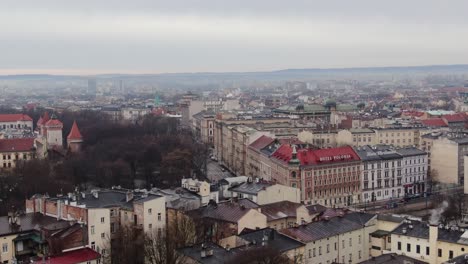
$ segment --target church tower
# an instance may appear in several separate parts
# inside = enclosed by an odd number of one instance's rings
[[[68,136],[67,137],[67,141],[68,149],[73,153],[79,152],[81,151],[81,147],[83,140],[82,136],[77,125],[76,121],[74,121],[70,132]]]

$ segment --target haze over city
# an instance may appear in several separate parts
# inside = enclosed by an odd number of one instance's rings
[[[347,1],[243,1],[144,1],[10,1],[2,1],[0,12],[0,74],[21,74],[36,73],[61,74],[138,73],[194,72],[231,72],[264,71],[297,68],[330,68],[353,67],[410,66],[449,64],[464,64],[468,62],[468,21],[466,17],[468,2],[462,0],[446,1],[427,0],[409,1],[373,1],[369,0]]]

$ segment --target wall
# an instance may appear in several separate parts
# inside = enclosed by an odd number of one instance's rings
[[[162,235],[166,227],[166,216],[165,201],[165,197],[159,197],[143,203],[143,229],[145,233],[161,232]]]
[[[97,251],[97,252],[103,254],[102,250],[105,250],[104,255],[110,254],[110,237],[111,233],[110,226],[110,209],[106,208],[101,208],[97,209],[88,209],[88,234],[89,246]],[[101,218],[105,218],[102,223]],[[94,248],[93,247],[93,241],[95,244]]]
[[[252,209],[250,209],[248,213],[243,216],[238,222],[237,227],[237,234],[240,234],[244,228],[249,228],[255,230],[255,229],[259,229],[266,228],[267,226],[267,217],[256,210]]]
[[[432,180],[447,184],[458,184],[458,145],[454,142],[445,138],[434,140],[431,152],[431,169],[436,172],[436,176]]]
[[[9,235],[11,236],[6,236],[0,237],[0,262],[2,263],[6,261],[9,261],[6,263],[14,263],[12,262],[11,262],[14,255],[15,250],[13,240],[14,239],[18,236],[16,235]],[[3,244],[7,244],[8,246],[8,250],[7,252],[3,252]]]
[[[300,194],[300,189],[287,186],[279,184],[275,184],[266,188],[266,190],[259,191],[257,198],[257,203],[260,205],[272,203],[282,201],[289,201],[297,203],[300,203],[301,199]]]

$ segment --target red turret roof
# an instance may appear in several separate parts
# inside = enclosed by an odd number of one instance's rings
[[[44,112],[43,116],[41,116],[37,122],[37,124],[38,126],[43,125],[48,121],[50,120],[50,118],[48,112]]]
[[[59,126],[63,126],[63,123],[57,119],[51,119],[45,123],[46,128],[48,126],[55,126],[53,127]]]
[[[67,139],[82,139],[82,136],[77,125],[76,121],[75,120],[72,126],[71,130],[68,136],[67,135]]]

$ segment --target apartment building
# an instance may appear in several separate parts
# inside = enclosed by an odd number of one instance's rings
[[[430,151],[431,157],[431,170],[435,172],[432,180],[445,184],[464,184],[464,156],[468,154],[468,139],[465,135],[453,133],[455,134],[450,134],[442,135],[432,141],[432,146]]]
[[[371,202],[379,200],[384,200],[392,198],[403,197],[404,193],[402,169],[402,161],[403,157],[396,152],[396,150],[387,145],[379,145],[371,146],[367,145],[362,147],[356,147],[355,150],[362,161],[361,167],[362,199],[363,202]]]
[[[246,198],[260,205],[268,204],[283,201],[288,201],[298,203],[301,201],[300,193],[300,189],[294,187],[273,182],[269,182],[259,179],[254,179],[250,178],[247,182],[233,187],[229,189],[231,193],[231,197]]]
[[[468,248],[468,231],[456,227],[440,226],[415,220],[406,220],[391,232],[391,252],[408,256],[415,259],[427,262],[431,264],[437,264],[445,262],[458,256],[465,253]]]
[[[215,126],[215,122],[216,116],[215,112],[210,112],[205,110],[193,115],[192,130],[197,138],[198,138],[204,143],[210,146],[214,146],[214,140],[215,132],[214,134]]]
[[[33,119],[29,116],[25,114],[0,114],[0,130],[9,130],[17,129],[33,131]]]
[[[67,196],[55,197],[51,197],[40,195],[36,195],[26,201],[26,213],[38,213],[49,216],[68,221],[76,221],[87,226],[87,245],[92,249],[100,253],[105,257],[109,255],[111,250],[111,240],[118,233],[119,229],[125,226],[133,227],[140,231],[147,233],[157,233],[162,235],[166,225],[165,197],[144,192],[134,191],[119,189],[111,190],[95,190],[85,193],[71,193]]]
[[[361,172],[361,162],[359,157],[352,147],[347,146],[343,147],[323,149],[315,149],[302,145],[297,145],[282,144],[271,156],[272,180],[284,185],[287,185],[301,190],[301,200],[313,203],[317,203],[328,206],[345,206],[360,201],[361,193],[361,186],[360,182]]]
[[[418,147],[420,143],[420,135],[427,132],[420,132],[421,128],[407,127],[397,127],[395,128],[378,128],[374,129],[376,135],[375,139],[377,144],[384,144],[398,146],[398,147],[411,146],[413,145]]]
[[[308,264],[357,263],[369,259],[370,255],[370,251],[369,234],[373,232],[377,229],[377,221],[375,215],[365,213],[353,212],[324,220],[282,230],[280,232],[305,244],[305,249],[303,263]]]
[[[267,223],[268,227],[277,230],[281,230],[285,228],[288,228],[303,224],[310,223],[317,214],[311,214],[306,206],[300,203],[296,203],[288,201],[282,201],[263,205],[260,205],[261,213],[267,216]]]
[[[34,144],[34,138],[14,138],[12,139],[0,139],[0,170],[8,170],[12,169],[16,167],[16,163],[20,161],[29,160],[35,157],[36,151]]]

